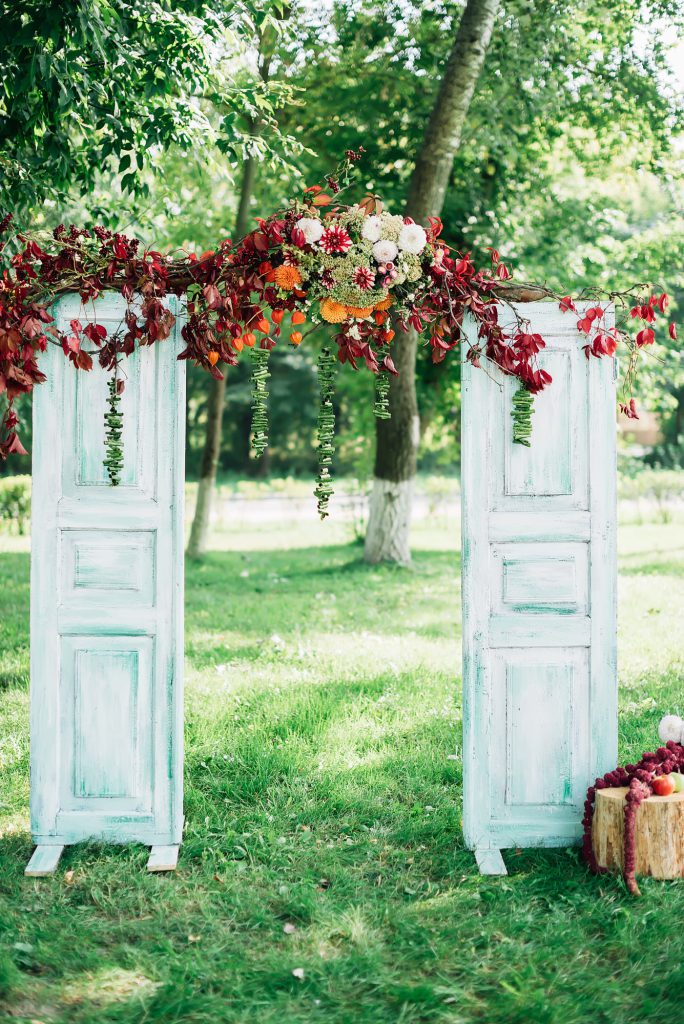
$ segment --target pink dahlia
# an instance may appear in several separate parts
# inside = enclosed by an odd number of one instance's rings
[[[372,288],[374,281],[374,275],[368,267],[357,267],[353,274],[353,283],[361,290],[368,290]]]
[[[347,231],[343,228],[339,226],[333,226],[326,229],[322,235],[319,243],[322,249],[329,255],[346,253],[352,245],[352,241]]]

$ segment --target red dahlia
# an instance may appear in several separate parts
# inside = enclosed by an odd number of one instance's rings
[[[349,250],[352,244],[352,240],[348,233],[344,228],[337,226],[332,226],[325,230],[320,239],[320,246],[328,255],[337,254],[344,254]]]

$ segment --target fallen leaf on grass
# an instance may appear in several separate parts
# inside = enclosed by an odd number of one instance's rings
[[[303,968],[296,968],[292,970],[292,975],[299,980],[304,980],[305,973]]]
[[[290,922],[286,922],[283,927],[283,932],[286,934],[292,934],[296,932],[296,925]]]

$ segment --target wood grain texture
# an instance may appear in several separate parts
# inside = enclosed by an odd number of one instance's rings
[[[672,879],[684,877],[684,793],[676,793],[666,797],[652,796],[641,803],[636,814],[635,831],[636,875],[649,875],[658,879]],[[597,790],[592,831],[592,843],[599,866],[622,871],[624,847],[624,812],[626,787]]]
[[[52,345],[41,359],[49,382],[36,390],[34,401],[34,473],[31,584],[31,827],[36,842],[71,843],[93,837],[118,842],[179,843],[182,827],[184,389],[186,364],[177,362],[181,324],[177,321],[170,338],[123,361],[124,461],[121,486],[110,487],[103,464],[107,374],[97,365],[90,373],[77,372]],[[119,327],[126,307],[120,295],[106,295],[95,302],[95,319],[111,331]],[[93,318],[93,309],[83,310],[78,297],[70,294],[53,307],[57,322]],[[168,302],[177,314],[177,299]]]
[[[535,845],[563,845],[580,841],[583,798],[590,781],[614,765],[617,754],[616,674],[615,399],[611,359],[586,361],[574,323],[552,303],[540,302],[523,306],[519,311],[548,342],[539,362],[555,376],[549,389],[536,398],[531,449],[512,444],[511,398],[517,383],[489,366],[486,373],[464,362],[462,382],[462,544],[464,767],[464,830],[467,846],[476,850]],[[502,307],[502,323],[512,314]],[[476,326],[466,327],[475,342]]]

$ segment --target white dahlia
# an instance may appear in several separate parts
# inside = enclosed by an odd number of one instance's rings
[[[371,242],[376,242],[381,239],[382,229],[382,221],[380,215],[373,215],[365,217],[361,231],[362,237]]]
[[[394,260],[398,253],[397,245],[393,242],[388,240],[380,240],[375,243],[373,247],[373,254],[378,264],[386,264]]]
[[[321,237],[324,231],[324,227],[320,220],[315,218],[303,217],[297,221],[296,225],[303,233],[307,243],[312,244],[318,241]]]
[[[398,243],[400,249],[416,255],[420,254],[426,245],[427,237],[425,230],[418,224],[413,223],[404,225],[400,233]]]

